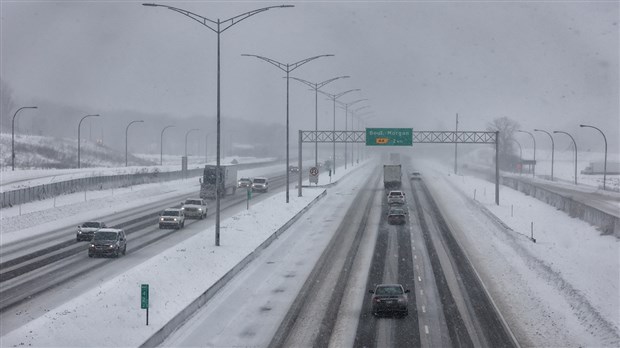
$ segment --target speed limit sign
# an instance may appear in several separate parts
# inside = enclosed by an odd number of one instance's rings
[[[311,168],[310,169],[310,176],[309,180],[311,184],[312,183],[318,184],[318,172],[319,174],[318,168],[314,167],[313,167]]]

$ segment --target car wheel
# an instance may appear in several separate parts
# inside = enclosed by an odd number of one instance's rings
[[[116,258],[118,258],[120,254],[119,250],[118,249],[114,252],[113,256]]]
[[[89,253],[88,252],[88,257],[92,258],[93,256],[93,254]]]
[[[126,255],[126,246],[125,244],[122,254],[125,255]]]

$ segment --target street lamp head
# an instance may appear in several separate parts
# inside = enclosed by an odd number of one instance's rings
[[[580,127],[587,127],[587,125],[580,124]]]
[[[143,3],[142,5],[144,6],[155,7],[160,6],[154,3]]]
[[[291,8],[296,6],[293,5],[281,5],[276,7],[280,8]]]

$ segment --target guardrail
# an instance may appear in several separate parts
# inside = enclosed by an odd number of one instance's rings
[[[65,194],[86,191],[102,190],[126,187],[136,185],[199,177],[202,176],[203,168],[196,168],[194,169],[188,169],[186,173],[182,171],[152,172],[145,172],[129,174],[87,177],[34,186],[0,193],[0,207],[3,208],[55,197]],[[239,164],[238,169],[249,169],[273,163],[274,162],[259,162],[257,163]]]

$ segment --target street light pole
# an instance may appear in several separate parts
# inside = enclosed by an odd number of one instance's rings
[[[81,138],[80,134],[81,124],[84,119],[88,117],[98,117],[101,115],[97,114],[93,114],[95,115],[87,115],[81,118],[78,125],[78,144],[77,148],[78,150],[77,163],[77,167],[81,169],[80,154]]]
[[[128,165],[128,132],[129,126],[134,123],[138,123],[145,122],[142,120],[134,120],[136,121],[132,121],[127,125],[126,130],[125,154],[126,160],[126,168]]]
[[[545,133],[550,137],[552,145],[552,151],[551,170],[551,181],[554,181],[554,141],[552,135],[548,132],[544,130],[536,129],[533,130],[536,131],[543,132]]]
[[[358,127],[357,128],[359,129],[360,122],[359,117],[360,115],[357,114],[359,111],[368,108],[370,108],[370,105],[366,105],[356,109],[352,111],[352,120],[351,127],[352,125],[352,130],[355,131],[353,120],[355,118],[357,118],[358,123]],[[352,147],[352,159],[351,157],[352,163],[352,167],[354,164],[354,150],[356,146],[358,150],[357,155],[357,159],[356,163],[359,163],[359,143],[355,143],[357,144],[352,144],[351,149]]]
[[[319,89],[323,87],[329,83],[342,78],[348,78],[351,76],[341,76],[329,79],[319,83],[314,83],[295,77],[290,77],[293,79],[303,83],[307,85],[315,91],[315,167],[318,167],[318,135],[317,137],[318,131],[318,95]]]
[[[347,142],[348,121],[348,107],[360,102],[368,100],[369,99],[359,99],[349,103],[346,103],[338,101],[338,103],[342,106],[340,107],[344,106],[345,112],[345,134],[344,139],[345,137],[344,159],[345,165],[345,171],[347,168],[347,148],[348,140]]]
[[[319,92],[325,95],[331,99],[332,99],[333,103],[333,134],[332,138],[333,142],[333,173],[335,176],[336,172],[336,153],[335,149],[336,139],[336,103],[337,99],[346,94],[355,91],[359,91],[362,89],[352,89],[336,94],[330,94],[319,90]]]
[[[199,131],[199,129],[195,128],[193,129],[191,129],[186,132],[185,139],[185,156],[187,159],[187,141],[189,133],[193,131]]]
[[[584,127],[593,128],[599,131],[602,135],[604,139],[605,146],[604,165],[604,173],[603,186],[603,190],[606,190],[606,177],[607,169],[606,171],[607,165],[607,142],[605,134],[598,128],[594,126],[589,125],[585,125],[581,124],[580,127]]]
[[[12,163],[12,171],[14,171],[15,167],[15,162],[14,139],[14,127],[15,119],[18,113],[23,109],[36,109],[39,107],[35,106],[30,106],[26,107],[22,107],[17,110],[14,115],[12,121],[12,157],[11,155]]]
[[[522,149],[521,145],[516,139],[512,138],[513,141],[519,146],[520,156],[520,176],[522,173]]]
[[[222,21],[219,19],[215,21],[188,11],[169,6],[150,3],[144,3],[143,6],[159,7],[163,7],[186,16],[196,21],[211,30],[217,34],[217,123],[217,127],[216,170],[218,174],[220,173],[220,168],[221,164],[220,157],[220,142],[221,138],[220,134],[221,102],[220,79],[221,78],[220,67],[220,35],[226,30],[238,23],[252,16],[273,8],[284,8],[295,7],[291,5],[272,6],[258,9],[241,14]],[[220,194],[219,190],[220,176],[216,174],[216,187],[219,188],[215,190],[216,200],[215,246],[220,246]]]
[[[574,153],[575,157],[574,164],[575,162],[574,168],[575,166],[574,172],[575,170],[574,177],[574,181],[576,186],[577,184],[577,145],[575,140],[569,133],[562,131],[553,131],[553,133],[558,133],[565,134],[569,136],[573,142],[574,148]]]
[[[164,165],[163,164],[163,135],[165,130],[169,128],[176,127],[173,125],[168,125],[162,129],[160,137],[160,166]]]
[[[517,132],[520,132],[529,134],[532,138],[534,147],[533,154],[533,159],[534,163],[533,168],[533,177],[535,178],[536,159],[536,143],[534,135],[530,132],[522,130],[517,130]]]
[[[286,64],[276,61],[272,59],[261,56],[249,54],[242,54],[242,56],[254,57],[260,59],[269,63],[286,73],[286,145],[286,203],[289,203],[289,188],[290,184],[289,179],[290,174],[289,165],[289,77],[290,73],[299,67],[313,60],[323,57],[329,57],[334,55],[332,54],[320,55],[304,59],[297,62],[291,64],[287,63]]]

